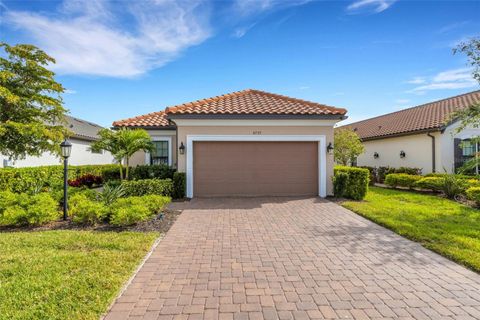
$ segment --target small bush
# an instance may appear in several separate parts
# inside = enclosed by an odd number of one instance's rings
[[[377,176],[376,178],[377,173],[377,169],[374,167],[364,166],[360,166],[357,168],[361,168],[369,170],[369,185],[374,186],[377,181]]]
[[[138,166],[131,168],[130,175],[131,180],[153,179],[173,179],[174,174],[176,170],[166,165],[138,165]]]
[[[186,195],[186,174],[182,172],[175,172],[173,176],[173,192],[172,197],[175,199],[183,199]]]
[[[400,167],[394,169],[394,173],[403,173],[411,175],[420,175],[422,174],[422,170],[421,168],[409,167]]]
[[[15,194],[8,191],[0,192],[0,225],[7,226],[37,225],[41,225],[55,220],[59,218],[58,203],[47,193],[40,193],[32,196],[24,193],[22,194]]]
[[[466,194],[468,199],[474,201],[477,206],[480,206],[480,187],[471,187],[466,190]]]
[[[404,173],[394,173],[392,174],[388,174],[385,179],[385,184],[389,186],[394,188],[399,187],[403,187],[412,189],[413,188],[415,183],[421,179],[422,179],[422,176],[416,175],[412,175]]]
[[[75,179],[71,180],[68,181],[68,185],[72,187],[81,187],[85,186],[89,188],[91,188],[95,185],[100,185],[104,182],[101,176],[97,176],[92,174],[85,174]]]
[[[119,199],[110,206],[110,223],[117,226],[126,226],[135,224],[147,220],[152,216],[160,212],[164,207],[167,204],[171,201],[171,198],[163,196],[153,195],[146,195],[148,196],[136,197],[136,196]]]
[[[108,210],[106,206],[101,202],[97,202],[90,199],[84,194],[79,193],[71,197],[69,204],[70,209],[69,211],[72,217],[72,222],[80,224],[88,224],[92,225],[97,223],[103,220],[107,216]]]
[[[364,198],[368,190],[369,178],[369,171],[365,169],[353,167],[338,166],[334,168],[334,177],[333,179],[335,196],[349,198],[355,200],[360,200]]]
[[[394,168],[386,167],[378,167],[377,170],[377,182],[380,183],[384,183],[386,176],[389,174],[395,173],[395,169]]]
[[[443,183],[441,191],[443,192],[446,197],[450,199],[454,199],[459,196],[465,193],[467,186],[466,180],[462,179],[458,179],[455,175],[451,174],[453,175],[445,175],[443,178]]]
[[[125,196],[141,196],[145,195],[154,194],[168,196],[172,196],[173,188],[173,183],[171,179],[166,179],[162,180],[158,179],[145,179],[147,180],[125,181],[121,182],[125,192]]]
[[[430,176],[428,177],[424,177],[420,179],[414,183],[414,187],[416,188],[428,190],[436,191],[440,192],[442,190],[443,186],[444,179],[441,177]]]
[[[109,205],[111,204],[119,198],[123,197],[125,195],[125,191],[123,185],[113,186],[109,184],[105,184],[102,192],[98,194],[98,199],[104,203],[105,205]]]

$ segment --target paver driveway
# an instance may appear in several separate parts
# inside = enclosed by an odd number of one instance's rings
[[[420,319],[480,319],[480,276],[337,205],[320,199],[253,198],[249,199],[196,199],[184,204],[185,210],[108,314],[107,319],[329,319],[411,318]]]

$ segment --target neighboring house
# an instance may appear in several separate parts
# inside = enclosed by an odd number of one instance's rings
[[[356,165],[377,167],[381,166],[400,167],[414,167],[421,168],[423,174],[434,172],[454,172],[463,165],[465,161],[474,157],[478,150],[478,146],[470,142],[471,137],[480,136],[480,128],[468,128],[457,134],[455,129],[459,126],[458,121],[450,121],[452,113],[480,101],[480,91],[472,92],[422,105],[365,120],[340,127],[350,128],[357,132],[365,145],[365,153],[359,156]]]
[[[333,125],[344,118],[347,110],[256,90],[245,90],[167,108],[162,111],[114,122],[113,127],[145,128],[150,134],[155,144],[155,151],[150,154],[137,153],[131,161],[135,164],[165,163],[177,167],[179,172],[187,172],[187,197],[202,196],[281,196],[318,195],[323,197],[332,194],[333,157],[326,147],[333,142]]]
[[[80,165],[109,164],[113,163],[113,158],[109,152],[95,152],[91,151],[90,146],[92,142],[98,139],[97,132],[103,128],[96,124],[83,120],[69,116],[65,117],[67,122],[67,128],[74,133],[69,139],[72,145],[71,155],[69,159],[69,164],[74,165]],[[0,159],[3,159],[0,164],[4,167],[28,167],[50,165],[56,165],[61,164],[61,158],[51,153],[46,152],[38,157],[28,156],[24,159],[13,161],[10,160],[5,156],[0,155]]]

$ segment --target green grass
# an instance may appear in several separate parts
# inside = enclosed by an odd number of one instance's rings
[[[150,248],[158,234],[153,233],[75,231],[46,231],[42,232],[24,232],[0,233],[0,319],[97,319],[104,312]]]
[[[480,210],[469,207],[441,197],[412,192],[371,187],[364,202],[346,201],[343,206],[371,220],[392,230],[401,235],[420,243],[425,247],[467,266],[480,273]]]

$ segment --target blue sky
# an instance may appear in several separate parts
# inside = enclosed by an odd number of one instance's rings
[[[115,120],[161,110],[168,106],[248,88],[253,88],[347,108],[351,122],[457,94],[479,89],[479,84],[472,80],[464,55],[452,55],[452,48],[461,41],[480,34],[480,1],[450,1],[366,0],[331,1],[285,0],[181,1],[160,0],[142,1],[75,0],[53,1],[0,1],[1,18],[0,37],[10,43],[34,43],[58,60],[52,68],[57,72],[57,78],[68,90],[64,97],[66,106],[72,115],[107,126]]]

